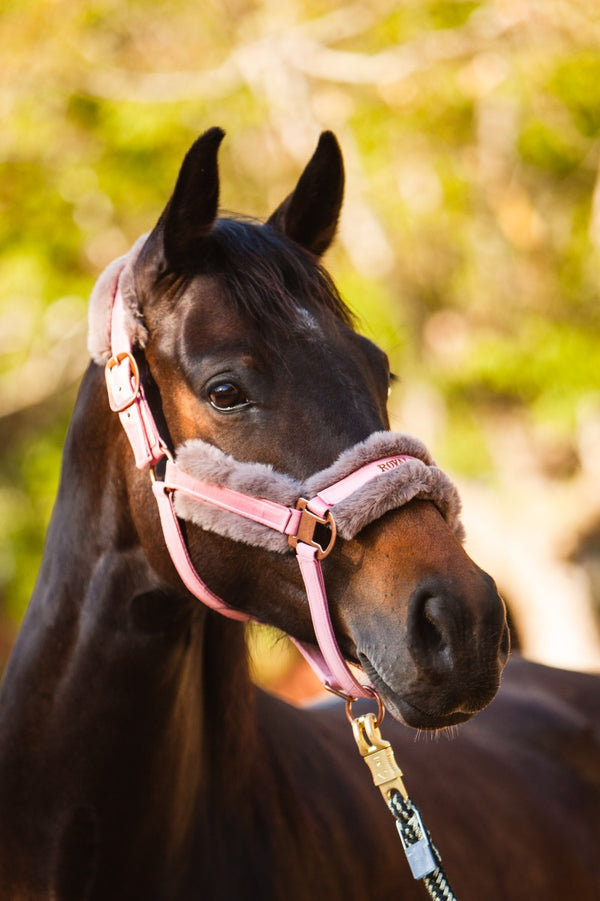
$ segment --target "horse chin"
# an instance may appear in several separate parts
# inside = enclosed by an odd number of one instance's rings
[[[423,731],[437,731],[461,724],[469,720],[473,714],[456,711],[448,715],[430,714],[415,706],[402,697],[380,691],[384,705],[393,717],[408,726]]]
[[[397,720],[407,726],[418,730],[429,731],[442,730],[468,721],[473,716],[474,711],[467,712],[459,710],[455,710],[447,714],[439,712],[429,712],[414,704],[405,696],[400,695],[391,688],[379,674],[371,662],[362,655],[359,654],[361,666],[379,695],[387,711]]]

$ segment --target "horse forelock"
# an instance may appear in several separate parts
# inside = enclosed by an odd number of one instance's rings
[[[344,325],[353,327],[354,317],[340,295],[330,275],[314,256],[269,225],[263,225],[253,220],[236,217],[218,219],[208,241],[203,256],[204,271],[219,276],[230,300],[241,314],[252,323],[259,325],[261,337],[270,346],[301,335],[319,335],[319,311],[326,310]]]
[[[281,350],[281,343],[299,337],[322,338],[319,313],[325,311],[341,324],[354,328],[354,316],[341,297],[329,273],[313,255],[278,231],[276,227],[247,218],[229,216],[218,219],[185,273],[167,273],[158,265],[160,254],[154,240],[157,233],[142,236],[127,254],[110,264],[99,278],[92,292],[90,303],[88,345],[92,358],[103,365],[110,355],[110,318],[113,299],[119,277],[133,346],[143,347],[146,342],[145,304],[164,295],[166,276],[172,276],[186,288],[195,277],[205,275],[217,277],[231,305],[252,325],[257,326],[262,341],[272,353]],[[136,286],[141,282],[144,286],[145,303],[141,303]]]

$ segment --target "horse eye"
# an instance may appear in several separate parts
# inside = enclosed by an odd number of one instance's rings
[[[209,402],[216,410],[223,411],[231,411],[248,405],[249,402],[244,393],[239,386],[232,382],[223,382],[217,384],[210,388],[208,395]]]

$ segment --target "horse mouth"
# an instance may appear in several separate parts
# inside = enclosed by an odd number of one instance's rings
[[[443,729],[463,723],[469,720],[477,711],[456,709],[446,713],[439,711],[427,711],[405,696],[398,693],[385,682],[369,659],[359,653],[360,664],[390,714],[401,723],[415,729],[433,731]]]

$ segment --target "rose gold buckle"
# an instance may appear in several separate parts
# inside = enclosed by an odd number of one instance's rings
[[[140,388],[140,378],[139,369],[134,357],[130,352],[125,351],[117,354],[110,358],[106,364],[105,369],[105,375],[108,392],[109,405],[111,410],[118,413],[122,412],[132,406],[138,395]],[[130,373],[130,379],[134,380],[130,388],[131,393],[128,397],[120,401],[115,398],[111,374],[113,369],[120,366],[126,359],[129,363]],[[121,393],[123,389],[122,385],[117,385],[117,393]]]
[[[290,535],[288,539],[289,544],[294,548],[301,542],[317,549],[316,559],[323,560],[331,551],[335,543],[337,532],[335,523],[331,511],[327,511],[325,518],[319,517],[308,509],[309,501],[303,498],[299,498],[296,504],[296,509],[301,510],[302,513],[296,535]],[[329,528],[331,535],[329,542],[324,548],[315,538],[315,532],[318,525]]]

